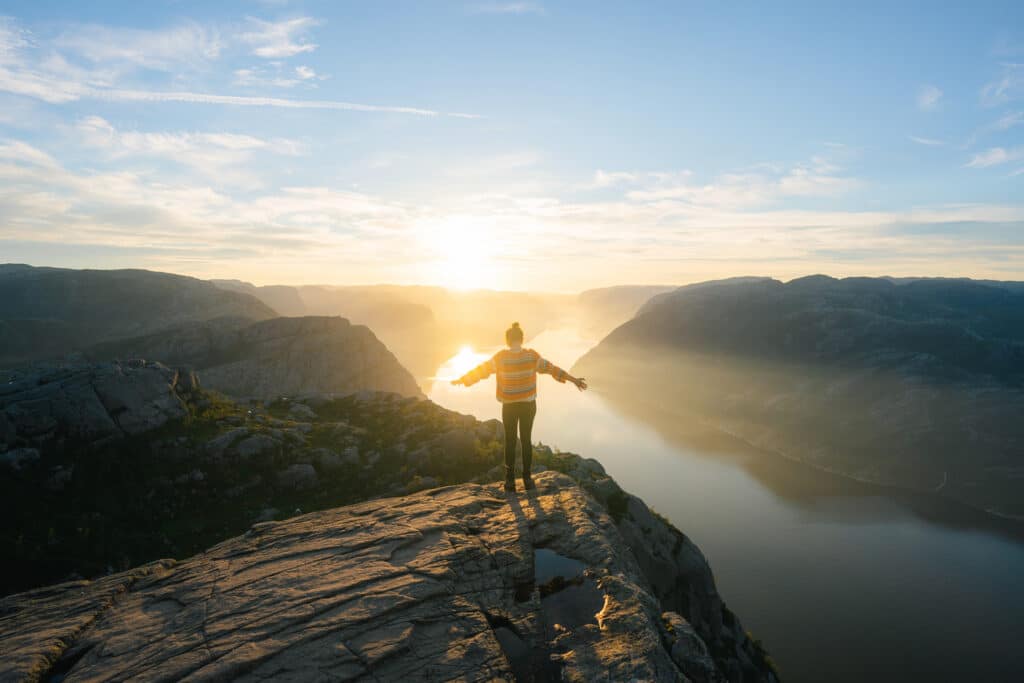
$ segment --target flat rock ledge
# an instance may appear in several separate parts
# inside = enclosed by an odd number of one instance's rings
[[[0,598],[0,681],[31,680],[97,681],[243,680],[644,681],[723,681],[733,677],[718,669],[699,635],[680,614],[664,610],[631,550],[603,506],[565,474],[552,471],[536,474],[537,491],[506,496],[498,484],[462,484],[264,523],[201,554],[179,562],[164,560],[98,580],[67,583]]]

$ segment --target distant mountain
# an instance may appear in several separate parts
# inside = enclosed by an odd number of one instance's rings
[[[85,357],[99,362],[113,358],[138,358],[155,359],[172,366],[186,366],[201,372],[205,386],[235,397],[268,398],[314,394],[346,395],[363,390],[389,391],[406,396],[422,396],[416,381],[368,327],[352,324],[342,317],[277,318],[253,323],[245,319],[227,318],[187,324],[148,335],[104,343],[85,350]]]
[[[440,341],[442,334],[431,308],[425,304],[412,302],[390,287],[335,287],[314,285],[296,286],[279,285],[259,286],[236,280],[211,280],[219,287],[252,295],[284,315],[293,316],[317,315],[322,316],[341,316],[354,323],[368,326],[374,333],[417,378],[432,376],[439,364],[456,352]]]
[[[35,267],[16,264],[0,264],[0,365],[10,365],[25,361],[59,356],[105,340],[146,334],[179,324],[228,316],[245,318],[254,321],[275,317],[275,311],[253,296],[225,290],[205,281],[183,276],[142,270],[77,270]]]
[[[707,422],[766,449],[865,480],[939,492],[1001,514],[1024,517],[1024,294],[1010,283],[980,283],[967,280],[912,280],[901,283],[883,279],[813,276],[786,283],[764,278],[745,278],[688,286],[656,297],[578,362],[575,369],[614,401],[662,407]]]
[[[651,297],[672,289],[667,286],[620,286],[585,291],[579,295],[491,290],[455,291],[438,287],[387,285],[353,286],[306,285],[302,286],[259,286],[236,280],[212,280],[218,287],[253,295],[285,316],[324,315],[345,317],[354,323],[367,325],[417,378],[432,376],[439,365],[467,343],[484,349],[504,344],[503,331],[514,321],[519,321],[530,337],[549,329],[575,325],[588,338],[600,338],[629,318]]]

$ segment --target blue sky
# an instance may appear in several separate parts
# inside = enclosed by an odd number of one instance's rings
[[[312,2],[0,3],[0,260],[78,267],[146,267],[209,277],[236,277],[260,283],[414,283],[571,291],[608,284],[693,281],[748,273],[788,278],[809,273],[977,276],[1024,280],[1024,6],[1020,2],[939,4],[888,3]]]

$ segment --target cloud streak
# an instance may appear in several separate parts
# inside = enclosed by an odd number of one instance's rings
[[[309,109],[393,113],[432,117],[443,116],[471,119],[480,118],[480,115],[458,112],[447,112],[417,107],[371,104],[326,100],[308,100],[261,96],[246,96],[180,91],[163,91],[97,87],[70,81],[63,81],[38,72],[7,69],[0,66],[0,91],[31,97],[53,104],[61,104],[84,99],[117,102],[181,103],[251,107],[270,107],[290,109]]]

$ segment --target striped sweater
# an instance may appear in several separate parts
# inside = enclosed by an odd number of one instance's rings
[[[499,402],[506,403],[532,401],[536,399],[536,373],[550,374],[556,381],[564,383],[570,376],[567,372],[551,363],[534,350],[524,348],[518,351],[507,349],[500,350],[492,357],[461,377],[460,381],[469,386],[496,373],[496,397]]]

